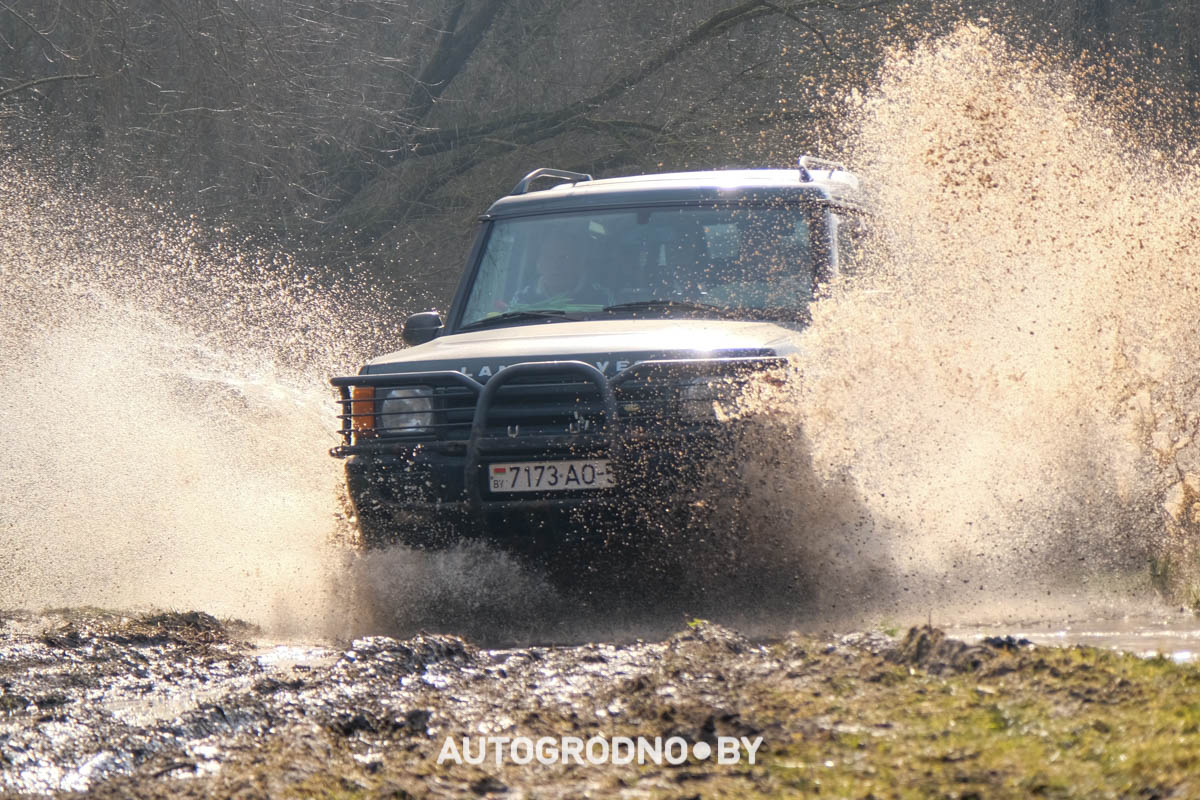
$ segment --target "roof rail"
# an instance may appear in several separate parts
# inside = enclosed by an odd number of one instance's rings
[[[593,180],[593,175],[550,168],[539,168],[529,173],[515,186],[509,195],[519,195],[527,193],[531,184],[535,181],[544,177],[557,178],[574,183]]]
[[[804,155],[799,158],[798,163],[801,181],[808,182],[814,180],[811,171],[824,171],[828,170],[830,179],[836,171],[846,171],[846,167],[844,163],[819,158],[809,155]]]

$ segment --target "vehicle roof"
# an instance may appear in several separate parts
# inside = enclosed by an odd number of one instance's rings
[[[732,202],[762,198],[824,199],[842,205],[859,206],[857,177],[844,170],[809,169],[731,169],[723,170],[650,174],[561,183],[548,188],[502,197],[490,207],[484,217],[500,217],[608,207]]]

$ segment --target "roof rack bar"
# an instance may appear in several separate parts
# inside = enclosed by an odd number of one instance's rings
[[[551,168],[539,168],[529,173],[515,186],[509,195],[519,195],[527,193],[531,184],[542,177],[557,178],[574,183],[593,180],[593,175]]]
[[[798,160],[798,165],[801,181],[808,182],[812,180],[811,170],[824,171],[828,170],[830,178],[837,171],[846,171],[846,167],[844,163],[815,157],[810,155],[803,155]]]

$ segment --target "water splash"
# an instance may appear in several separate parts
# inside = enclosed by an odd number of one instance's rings
[[[879,536],[886,538],[899,585],[922,608],[982,605],[1076,591],[1098,596],[1146,575],[1145,563],[1171,550],[1167,540],[1194,537],[1200,469],[1200,336],[1200,274],[1189,254],[1200,232],[1200,174],[1178,154],[1152,149],[1113,110],[1090,102],[1086,84],[1047,59],[1016,51],[987,29],[967,25],[948,36],[891,54],[874,91],[850,104],[852,158],[873,190],[878,234],[873,246],[874,264],[816,305],[795,406],[813,443],[813,462],[824,475],[851,472]],[[1181,123],[1177,140],[1194,140]]]
[[[326,379],[370,345],[374,330],[345,290],[323,288],[287,259],[211,241],[197,226],[173,222],[165,211],[146,206],[121,208],[57,190],[19,168],[8,167],[0,180],[0,381],[8,398],[0,412],[0,523],[7,544],[0,556],[0,605],[10,607],[76,606],[197,608],[281,627],[312,627],[336,605],[330,575],[340,560],[337,465],[324,452],[335,437]]]

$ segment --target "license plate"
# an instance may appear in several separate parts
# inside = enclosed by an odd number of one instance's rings
[[[497,492],[564,491],[611,488],[614,484],[610,463],[607,459],[585,460],[503,463],[489,465],[490,491]]]

